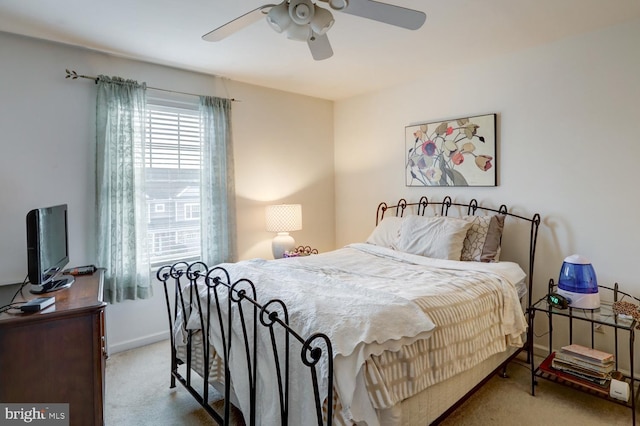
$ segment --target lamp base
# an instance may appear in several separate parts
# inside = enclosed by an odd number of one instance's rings
[[[284,251],[291,251],[295,246],[295,242],[294,238],[290,236],[288,232],[279,232],[277,236],[273,238],[272,243],[272,252],[275,259],[279,259],[284,257]]]

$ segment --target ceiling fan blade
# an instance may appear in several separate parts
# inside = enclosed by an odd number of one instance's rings
[[[424,23],[426,19],[426,14],[420,11],[415,10],[371,0],[349,0],[348,5],[342,12],[404,28],[412,30],[419,29]]]
[[[202,39],[206,41],[219,41],[236,32],[256,22],[266,15],[262,12],[265,9],[269,9],[276,5],[270,4],[259,7],[221,26],[202,36]]]
[[[312,37],[307,42],[312,55],[315,60],[318,61],[330,58],[334,54],[328,38],[326,34],[321,35],[314,33]]]

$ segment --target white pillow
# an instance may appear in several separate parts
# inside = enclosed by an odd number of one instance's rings
[[[394,248],[398,240],[400,233],[400,228],[402,221],[402,217],[391,216],[387,216],[378,224],[366,241],[366,243],[389,248]]]
[[[413,254],[434,258],[452,260],[460,260],[463,246],[463,242],[472,223],[463,219],[440,216],[436,217],[410,216],[406,216],[402,222],[400,229],[400,237],[396,246],[397,250]]]

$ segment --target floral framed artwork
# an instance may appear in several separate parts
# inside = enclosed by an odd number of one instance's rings
[[[482,115],[407,126],[405,130],[406,159],[405,164],[406,186],[497,186],[496,139],[496,114]]]

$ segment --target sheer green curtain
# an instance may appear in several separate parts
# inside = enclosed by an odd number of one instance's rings
[[[146,85],[115,77],[99,76],[98,83],[96,126],[96,189],[98,232],[97,239],[97,261],[100,266],[106,268],[105,283],[105,300],[112,303],[130,299],[143,299],[151,296],[149,261],[146,246],[146,202],[144,198],[144,155],[146,104]]]
[[[234,261],[236,256],[236,240],[235,197],[233,155],[231,132],[231,103],[230,99],[200,96],[200,115],[203,128],[203,144],[201,178],[201,222],[202,260],[208,265],[214,265],[218,263]]]

